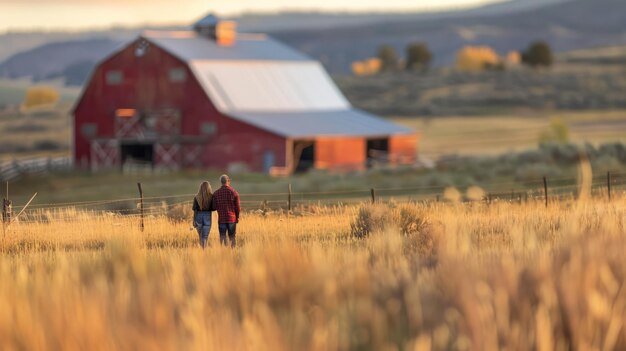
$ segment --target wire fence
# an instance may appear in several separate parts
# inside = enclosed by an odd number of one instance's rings
[[[441,185],[410,187],[381,187],[377,188],[321,191],[294,191],[290,185],[284,192],[240,193],[242,210],[246,212],[258,211],[264,213],[278,211],[285,213],[304,211],[312,206],[338,206],[370,202],[428,202],[447,201],[451,198],[449,187]],[[14,214],[24,211],[18,221],[24,223],[48,222],[55,220],[68,221],[77,218],[76,213],[89,216],[110,215],[145,218],[145,217],[166,216],[175,219],[184,219],[190,212],[194,194],[171,194],[161,196],[141,197],[50,203],[35,203],[28,206],[15,206],[9,209]],[[575,178],[543,178],[527,181],[510,181],[492,182],[478,189],[479,195],[456,192],[456,200],[467,201],[483,201],[487,203],[506,201],[523,203],[533,201],[547,206],[551,202],[577,198],[580,194],[581,186],[579,179]],[[609,172],[605,175],[593,177],[587,186],[591,196],[605,198],[609,200],[619,194],[623,194],[626,186],[626,174]],[[6,213],[7,209],[3,209],[3,218],[7,218]],[[501,189],[511,189],[505,192]]]
[[[40,157],[38,158],[34,158],[19,160],[4,161],[0,162],[0,181],[7,181],[16,179],[25,174],[41,174],[56,171],[63,171],[71,169],[72,165],[71,157]]]

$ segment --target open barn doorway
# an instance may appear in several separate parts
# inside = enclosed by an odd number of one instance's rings
[[[153,144],[149,143],[121,143],[121,158],[123,167],[128,165],[137,166],[153,167],[154,163],[154,148]]]
[[[367,139],[366,154],[367,163],[368,169],[379,165],[386,165],[389,161],[389,139],[385,138],[380,138],[376,139]]]
[[[294,168],[295,173],[303,173],[308,171],[314,168],[315,164],[315,141],[295,141],[293,146]]]

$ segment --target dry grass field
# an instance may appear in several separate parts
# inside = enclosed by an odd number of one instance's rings
[[[513,151],[523,151],[537,147],[542,133],[549,130],[551,121],[556,118],[562,121],[568,128],[572,142],[579,143],[589,142],[594,145],[612,142],[626,142],[626,136],[623,132],[626,125],[626,111],[617,110],[613,111],[567,112],[550,112],[540,111],[507,115],[483,116],[473,116],[422,118],[393,118],[396,122],[415,129],[423,134],[420,143],[420,154],[426,157],[435,159],[443,155],[457,154],[462,155],[493,155]]]
[[[73,210],[28,217],[29,221],[13,224],[3,233],[0,250],[0,349],[5,350],[158,350],[497,350],[609,350],[626,348],[626,196],[608,202],[604,199],[554,203],[547,209],[540,203],[471,203],[387,204],[344,207],[312,207],[305,213],[290,216],[247,213],[239,226],[239,246],[233,250],[219,247],[214,227],[210,237],[211,246],[205,252],[198,248],[189,221],[176,222],[164,217],[147,218],[145,232],[139,232],[136,217],[91,214]]]

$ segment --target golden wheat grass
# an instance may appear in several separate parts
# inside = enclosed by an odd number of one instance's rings
[[[220,247],[213,227],[208,250],[199,249],[189,221],[177,222],[164,217],[147,218],[145,233],[138,229],[137,218],[112,215],[94,217],[79,211],[42,215],[45,221],[13,224],[4,234],[0,248],[0,350],[195,350],[218,349],[241,350],[488,350],[505,349],[570,350],[610,350],[626,348],[626,290],[624,284],[626,277],[626,201],[619,199],[613,202],[597,201],[552,204],[547,210],[540,203],[388,204],[311,209],[300,216],[245,214],[239,228],[239,247],[233,250]]]

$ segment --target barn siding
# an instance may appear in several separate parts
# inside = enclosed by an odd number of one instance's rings
[[[364,138],[344,137],[332,138],[324,137],[315,139],[315,168],[322,169],[362,170],[366,168],[366,141]]]
[[[399,164],[412,164],[416,162],[417,156],[417,148],[419,136],[415,134],[411,134],[409,135],[397,135],[389,137],[389,149],[390,163],[398,165]]]
[[[86,88],[84,94],[75,110],[75,160],[77,165],[83,164],[82,160],[90,160],[90,139],[82,135],[81,127],[86,124],[97,124],[97,138],[102,139],[114,138],[115,110],[121,108],[134,108],[138,110],[152,110],[175,108],[181,112],[182,120],[181,131],[183,136],[202,136],[202,123],[213,123],[216,133],[209,137],[203,147],[204,151],[195,165],[191,162],[183,162],[190,167],[225,169],[232,163],[246,163],[251,171],[263,171],[265,152],[274,152],[275,166],[285,166],[286,142],[284,138],[224,116],[218,112],[196,80],[186,63],[153,45],[148,50],[144,56],[140,57],[135,56],[136,41],[98,66]],[[117,69],[123,73],[123,82],[119,85],[106,85],[106,72]],[[169,71],[174,68],[183,68],[186,74],[186,81],[177,83],[170,82],[168,77]]]

